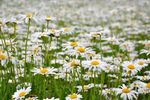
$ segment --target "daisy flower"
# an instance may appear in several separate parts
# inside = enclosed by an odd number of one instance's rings
[[[52,21],[56,20],[56,18],[51,16],[46,16],[45,19],[47,21]]]
[[[63,33],[61,34],[69,34],[73,33],[74,29],[66,27],[62,28],[59,30]]]
[[[95,38],[100,37],[102,33],[100,32],[90,32],[91,37]]]
[[[103,68],[102,66],[102,70],[107,73],[109,73],[115,70],[115,67],[114,66],[109,64],[105,64]]]
[[[68,42],[64,44],[63,43],[63,47],[68,49],[77,47],[79,44],[77,41],[71,41],[73,42]]]
[[[123,70],[127,72],[128,75],[135,75],[138,71],[139,69],[137,65],[136,67],[136,64],[132,62],[128,61],[124,61],[122,65],[123,66]]]
[[[137,59],[136,61],[135,59],[135,64],[138,64],[136,65],[142,68],[146,67],[148,64],[147,64],[145,59]]]
[[[133,82],[130,86],[132,88],[140,88],[141,86],[140,82],[141,84],[141,81],[137,80]]]
[[[95,52],[93,51],[87,51],[85,55],[85,58],[89,60],[93,58],[95,54]]]
[[[25,99],[26,100],[38,100],[38,97],[34,96],[31,96]]]
[[[26,95],[29,94],[30,90],[31,92],[31,87],[27,87],[29,88],[24,89],[26,88],[23,88],[19,90],[18,90],[14,93],[13,98],[16,100],[25,98]]]
[[[139,81],[138,84],[140,85],[138,89],[138,93],[143,94],[145,94],[150,93],[150,82],[144,83],[146,82]]]
[[[80,86],[77,86],[78,90],[78,92],[81,92],[83,90],[86,92],[93,87],[94,87],[94,84],[89,84],[87,85],[82,86],[84,87]]]
[[[93,59],[88,61],[83,61],[82,64],[85,69],[87,69],[95,71],[100,71],[101,73],[102,67],[103,67],[107,64],[106,63],[100,60],[97,59]]]
[[[66,97],[66,100],[81,100],[82,96],[82,95],[74,93],[70,94]]]
[[[102,95],[108,100],[109,100],[109,96],[112,95],[113,95],[113,93],[112,89],[107,88],[102,90]]]
[[[126,41],[120,44],[120,48],[125,51],[132,52],[134,49],[134,44],[133,43],[129,41]]]
[[[34,17],[32,16],[36,14],[31,13],[27,13],[25,14],[20,14],[16,16],[20,19],[26,20],[25,21],[26,23],[30,21],[28,20],[32,20],[31,19],[35,21],[36,23],[37,21],[38,20]]]
[[[145,76],[135,76],[135,78],[136,78],[143,81],[150,80],[150,76],[149,76],[143,75]]]
[[[149,55],[150,53],[150,49],[146,50],[147,49],[142,49],[140,52],[140,54],[146,53],[144,54]]]
[[[82,54],[85,53],[86,49],[87,48],[81,47],[77,47],[76,49],[76,53]]]
[[[95,73],[91,71],[87,71],[84,75],[84,80],[89,80],[90,78],[94,78],[95,76],[95,78],[99,76],[97,75],[101,73],[99,72]]]
[[[138,93],[130,88],[129,88],[123,84],[121,87],[121,88],[114,89],[114,90],[118,96],[119,94],[120,96],[123,100],[133,100],[134,98],[137,99],[137,95]]]
[[[51,99],[48,98],[42,100],[59,100],[61,99],[52,97]]]
[[[80,61],[75,59],[74,59],[69,62],[65,64],[64,65],[64,69],[65,67],[66,71],[72,71],[80,65]]]
[[[4,50],[0,50],[0,57],[1,65],[3,65],[7,62],[6,61],[8,58],[7,54],[2,51]]]
[[[35,68],[31,71],[34,72],[34,75],[39,74],[43,75],[56,74],[57,69],[52,67],[53,68],[47,68],[42,67],[38,68]]]
[[[145,82],[141,82],[142,87],[150,90],[150,82],[144,83]]]
[[[119,44],[119,41],[116,37],[112,36],[114,37],[110,37],[103,39],[106,40],[108,43]]]

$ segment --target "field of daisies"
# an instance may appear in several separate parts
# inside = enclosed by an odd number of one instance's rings
[[[150,0],[0,0],[0,100],[150,100]]]

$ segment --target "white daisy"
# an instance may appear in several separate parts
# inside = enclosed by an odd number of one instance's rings
[[[135,59],[135,64],[137,64],[137,66],[142,67],[139,69],[141,69],[147,66],[149,64],[147,64],[145,59],[137,59],[136,61]]]
[[[133,43],[129,41],[126,41],[120,44],[120,48],[125,51],[132,52],[134,49],[134,44]]]
[[[50,98],[42,99],[45,100],[59,100],[61,99],[57,98],[51,97],[53,98],[48,99]]]
[[[83,89],[85,93],[86,92],[93,87],[94,87],[94,84],[89,84],[87,85],[82,86],[84,87],[80,86],[77,86],[78,90],[78,92],[81,92]]]
[[[81,100],[82,96],[82,95],[74,93],[70,94],[66,97],[66,100]]]
[[[30,90],[31,92],[31,87],[29,87],[27,88],[25,90],[25,88],[18,90],[14,93],[13,98],[16,100],[25,98],[26,95],[29,94]]]
[[[138,93],[130,88],[129,88],[123,84],[121,87],[122,88],[117,88],[113,90],[117,92],[116,93],[117,95],[121,95],[119,96],[124,100],[133,100],[134,98],[137,99],[137,95]]]
[[[142,81],[150,80],[150,76],[144,75],[142,76],[136,76],[134,77]]]
[[[94,60],[84,61],[83,60],[82,64],[85,69],[87,69],[95,71],[100,71],[101,72],[103,68],[101,67],[103,67],[107,64],[106,63],[102,61],[97,59],[92,59]]]
[[[139,68],[138,67],[135,63],[128,61],[124,61],[122,65],[123,66],[123,70],[129,75],[134,75],[138,72]]]
[[[53,68],[47,68],[42,67],[38,68],[35,68],[31,71],[34,72],[34,75],[39,74],[43,75],[56,74],[57,69],[52,67]]]

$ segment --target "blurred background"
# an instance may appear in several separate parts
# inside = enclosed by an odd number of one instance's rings
[[[46,16],[48,15],[56,17],[56,18],[64,23],[67,23],[67,25],[71,25],[90,26],[96,26],[101,25],[101,26],[122,27],[134,27],[138,28],[139,27],[144,27],[141,25],[145,24],[150,23],[150,0],[0,0],[0,17],[9,17],[7,18],[14,16],[18,14],[24,14],[30,12],[34,13],[37,17],[37,19],[41,17],[38,16]]]

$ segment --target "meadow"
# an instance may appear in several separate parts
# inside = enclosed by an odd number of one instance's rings
[[[148,0],[92,0],[50,0],[7,0],[1,0],[0,3],[0,100],[150,100],[150,1]]]

